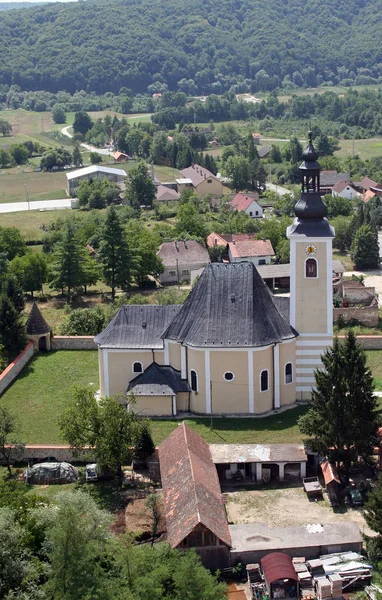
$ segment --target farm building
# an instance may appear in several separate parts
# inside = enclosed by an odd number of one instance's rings
[[[81,181],[86,180],[102,179],[106,178],[110,181],[117,183],[123,183],[126,178],[126,174],[125,170],[95,165],[76,170],[69,173],[66,173],[67,185],[66,189],[69,196],[75,196],[78,187]]]

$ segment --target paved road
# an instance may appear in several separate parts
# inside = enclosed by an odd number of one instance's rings
[[[261,140],[262,144],[269,141],[272,142],[289,142],[290,140],[290,138],[267,138],[261,137]],[[305,143],[308,141],[305,139],[299,139],[298,141],[301,143]]]
[[[54,210],[71,209],[73,205],[77,199],[73,198],[67,198],[65,199],[58,199],[39,201],[22,202],[6,203],[0,204],[0,213],[8,213],[25,211],[32,210],[36,210],[45,211]]]
[[[289,190],[279,185],[277,185],[270,183],[267,182],[266,185],[266,189],[269,190],[276,192],[279,196],[283,196],[287,194],[291,194],[291,190]]]
[[[114,156],[114,152],[112,152],[109,150],[105,149],[101,149],[91,145],[85,143],[81,143],[81,146],[85,148],[87,150],[91,152],[97,152],[98,154],[110,156]],[[67,126],[61,129],[61,133],[67,137],[71,138],[74,136],[67,131],[71,128],[71,126]]]

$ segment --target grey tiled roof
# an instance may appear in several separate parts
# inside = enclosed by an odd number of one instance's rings
[[[161,366],[154,362],[142,373],[133,379],[129,384],[127,391],[132,391],[137,395],[174,395],[180,392],[189,392],[190,388],[187,381],[181,379],[180,372],[169,366]]]
[[[45,320],[40,311],[35,301],[34,302],[27,321],[26,326],[26,331],[28,335],[40,335],[47,334],[51,332],[51,328]]]
[[[181,306],[177,305],[158,306],[154,305],[126,305],[121,307],[119,311],[102,332],[95,337],[95,343],[101,347],[110,348],[163,348],[162,334],[180,310]]]
[[[272,295],[253,264],[249,262],[227,264],[215,263],[208,265],[178,313],[169,326],[163,337],[182,342],[190,346],[203,347],[259,347],[297,337],[296,333],[282,316],[272,300]]]

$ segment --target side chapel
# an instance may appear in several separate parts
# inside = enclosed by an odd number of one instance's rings
[[[302,179],[301,197],[295,207],[295,219],[286,232],[290,243],[291,278],[289,298],[273,296],[252,263],[212,263],[207,266],[183,305],[162,306],[150,305],[127,305],[122,307],[104,330],[94,339],[98,346],[101,396],[116,395],[127,396],[134,394],[135,410],[142,414],[153,416],[174,416],[181,412],[223,415],[259,415],[290,405],[301,399],[309,399],[314,385],[314,369],[321,367],[321,354],[333,340],[332,277],[332,243],[334,232],[326,217],[327,211],[320,193],[320,167],[310,132],[300,168]]]

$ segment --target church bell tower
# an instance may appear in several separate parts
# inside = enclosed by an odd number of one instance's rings
[[[295,218],[292,224],[287,230],[287,236],[290,241],[290,263],[291,267],[290,290],[290,323],[299,333],[296,343],[296,390],[298,399],[309,399],[314,385],[314,370],[322,366],[321,355],[327,346],[332,345],[333,335],[332,253],[332,241],[335,234],[326,217],[327,211],[320,192],[320,166],[317,161],[318,155],[312,143],[312,133],[309,131],[309,142],[303,152],[303,161],[299,168],[301,173],[302,185],[301,197],[295,206]]]

